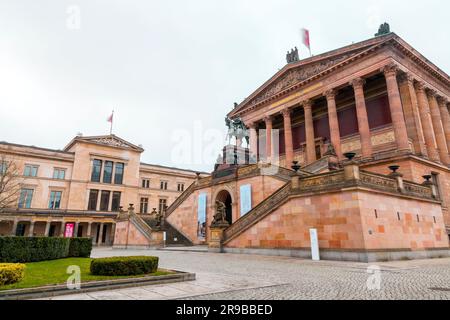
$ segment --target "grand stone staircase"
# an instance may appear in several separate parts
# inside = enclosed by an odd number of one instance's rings
[[[247,229],[274,211],[284,203],[287,201],[289,196],[291,192],[291,182],[288,182],[282,187],[270,196],[263,201],[249,212],[245,215],[240,218],[224,231],[224,235],[223,244],[227,243]]]
[[[158,227],[155,219],[150,217],[142,217],[141,219],[150,229],[155,230],[161,230],[166,232],[166,243],[165,241],[166,246],[191,246],[194,244],[185,235],[174,227],[168,222],[164,221],[161,228]]]

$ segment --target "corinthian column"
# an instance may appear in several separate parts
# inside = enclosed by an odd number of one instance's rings
[[[293,160],[293,141],[292,137],[291,116],[291,110],[289,109],[284,109],[282,112],[283,117],[284,121],[284,134],[285,148],[285,152],[286,160],[285,167],[290,168],[291,165]]]
[[[272,142],[271,140],[272,136],[272,117],[269,116],[264,119],[266,126],[266,160],[268,163],[271,162],[271,158]]]
[[[412,75],[408,74],[403,74],[400,79],[399,86],[401,97],[403,104],[406,124],[408,135],[413,141],[414,149],[416,154],[426,157],[428,157],[425,142],[420,116],[419,112],[418,101],[414,87],[414,79]]]
[[[249,130],[249,136],[250,134],[249,141],[250,139],[249,144],[250,144],[249,149],[251,155],[255,156],[255,157],[257,161],[258,154],[257,156],[258,144],[258,136],[256,128],[256,124],[255,122],[248,124]]]
[[[370,131],[367,113],[363,87],[365,83],[365,80],[361,78],[358,78],[353,80],[350,84],[354,89],[356,110],[359,130],[361,143],[361,156],[364,158],[368,158],[372,157],[372,147]]]
[[[342,159],[341,144],[340,134],[336,104],[335,97],[336,93],[335,90],[329,90],[324,93],[327,100],[328,109],[328,113],[330,132],[330,136],[331,142],[339,159]]]
[[[410,149],[408,141],[408,137],[402,105],[396,76],[398,71],[397,65],[393,64],[389,64],[382,69],[382,71],[385,75],[391,115],[394,132],[397,145],[398,151],[405,151]]]
[[[315,143],[314,136],[314,132],[312,112],[312,100],[308,100],[303,103],[305,122],[306,145],[306,163],[309,164],[315,161],[316,161]]]
[[[437,153],[436,144],[432,122],[431,118],[429,105],[427,95],[425,91],[425,87],[423,83],[419,82],[416,86],[416,91],[418,100],[421,119],[422,126],[426,145],[428,156],[431,160],[440,162],[438,151]]]
[[[438,100],[442,123],[445,135],[447,146],[448,151],[450,152],[450,117],[449,112],[447,108],[447,101],[444,97],[439,97]]]
[[[441,116],[438,104],[436,97],[436,92],[430,90],[428,94],[428,99],[433,126],[434,131],[439,155],[441,162],[446,165],[450,165],[449,157],[446,140],[443,128],[441,121]]]

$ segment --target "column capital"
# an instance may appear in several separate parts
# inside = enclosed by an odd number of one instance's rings
[[[394,63],[389,63],[380,69],[381,73],[382,71],[386,77],[391,77],[396,76],[399,70],[399,67]]]
[[[400,74],[398,79],[400,84],[406,83],[414,85],[414,80],[415,80],[413,75],[407,72]]]
[[[280,112],[283,116],[283,117],[287,118],[285,117],[290,117],[292,112],[293,111],[289,108],[287,108],[280,111]]]
[[[446,105],[448,102],[447,98],[441,96],[437,96],[437,100],[440,106],[442,107],[446,107]]]
[[[418,92],[425,92],[425,91],[427,88],[424,82],[420,81],[416,82],[415,88],[416,88]]]
[[[303,108],[306,109],[311,109],[312,107],[312,100],[308,99],[309,100],[305,100],[301,103]]]
[[[245,125],[250,129],[256,129],[256,121],[252,122],[250,122]]]
[[[327,100],[331,100],[335,99],[335,98],[337,91],[335,89],[331,89],[326,91],[323,93],[323,96],[325,96]]]
[[[272,123],[273,117],[270,115],[266,116],[263,118],[263,119],[266,124],[268,123]]]
[[[428,96],[432,97],[436,97],[437,99],[437,91],[433,89],[428,88],[427,91]]]
[[[366,81],[362,78],[356,78],[352,80],[349,84],[355,89],[362,89]]]

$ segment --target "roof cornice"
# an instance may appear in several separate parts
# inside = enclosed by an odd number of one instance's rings
[[[447,74],[432,63],[394,33],[385,36],[383,41],[374,42],[374,44],[366,49],[344,60],[339,62],[307,79],[300,81],[289,87],[263,100],[251,105],[247,104],[250,102],[267,88],[271,84],[273,83],[289,70],[304,65],[311,65],[316,62],[336,56],[338,56],[338,53],[344,54],[371,44],[367,41],[359,43],[358,47],[351,48],[353,45],[334,50],[312,58],[306,59],[294,64],[287,65],[262,85],[251,95],[246,99],[235,109],[228,114],[229,117],[241,116],[262,106],[286,96],[311,82],[323,77],[338,69],[343,67],[370,54],[384,46],[391,44],[413,60],[426,70],[441,80],[448,86],[450,86],[450,78]],[[379,39],[373,38],[372,40]]]

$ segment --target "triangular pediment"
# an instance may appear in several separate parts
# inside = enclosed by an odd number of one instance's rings
[[[139,152],[144,152],[143,148],[135,145],[121,138],[114,135],[103,135],[101,136],[86,136],[88,137],[79,136],[75,137],[66,147],[64,150],[69,150],[72,146],[78,142],[90,143],[93,144],[111,147],[124,149],[128,149]]]
[[[404,56],[411,60],[446,85],[450,84],[450,77],[418,52],[393,32],[385,35],[380,36],[315,56],[296,62],[287,64],[278,72],[255,91],[241,103],[237,105],[227,116],[231,118],[237,117],[243,114],[277,99],[280,99],[291,92],[315,80],[327,75],[337,69],[364,57],[368,54],[380,50],[386,46],[391,46],[397,50],[401,51]]]

